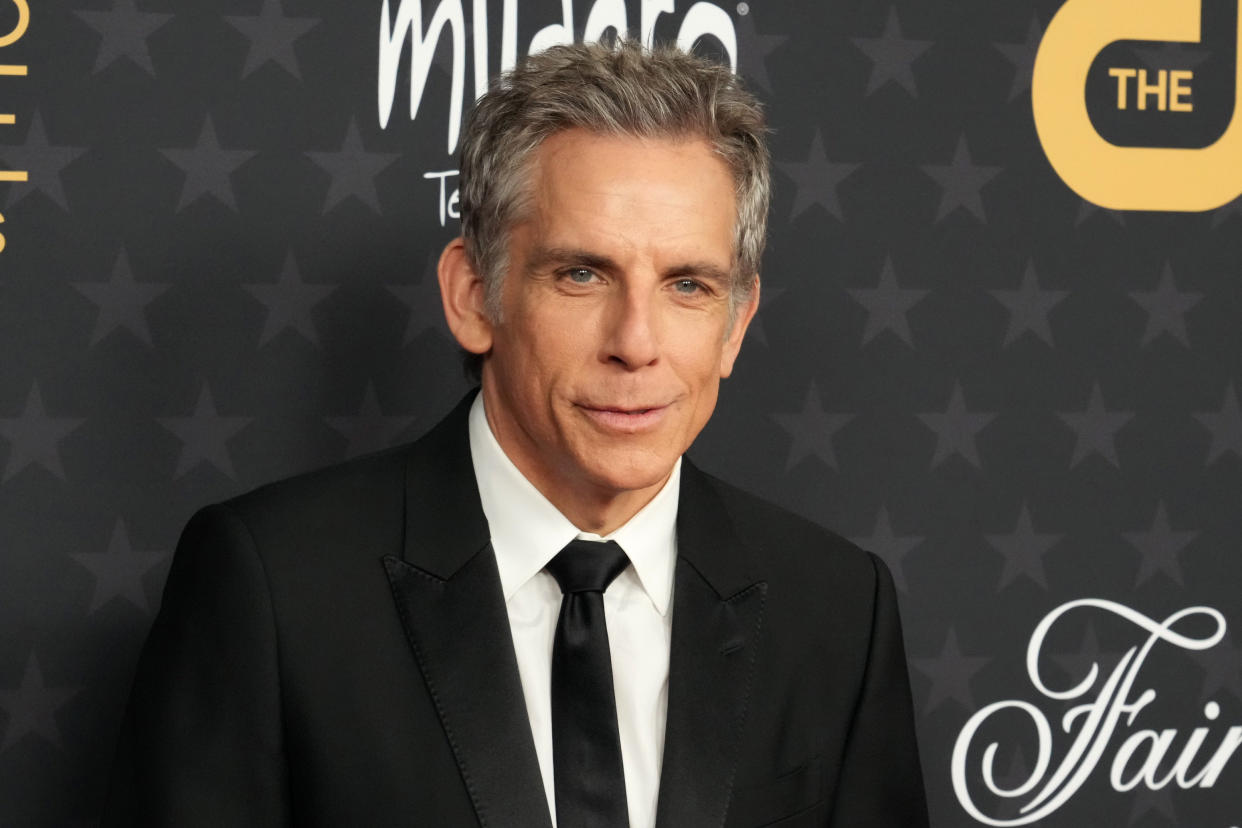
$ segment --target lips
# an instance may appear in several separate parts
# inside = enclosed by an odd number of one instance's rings
[[[668,405],[659,405],[642,407],[597,405],[584,402],[577,407],[594,423],[603,430],[629,434],[650,430],[660,423],[668,409]]]

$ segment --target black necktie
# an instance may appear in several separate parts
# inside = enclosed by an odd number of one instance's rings
[[[628,828],[628,814],[603,597],[604,590],[630,563],[623,550],[615,542],[571,541],[545,568],[559,583],[563,596],[554,639],[551,678],[551,698],[555,797],[558,828]]]

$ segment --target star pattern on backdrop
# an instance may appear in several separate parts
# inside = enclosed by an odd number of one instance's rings
[[[1103,679],[1110,675],[1120,661],[1122,654],[1118,652],[1102,650],[1094,623],[1088,619],[1085,625],[1082,641],[1077,649],[1051,653],[1050,658],[1059,668],[1064,677],[1064,681],[1058,682],[1051,681],[1049,676],[1040,669],[1048,686],[1059,691],[1069,689],[1078,685],[1089,677],[1093,669],[1097,672],[1093,686],[1098,686]]]
[[[404,333],[402,345],[408,345],[426,331],[436,331],[448,337],[448,329],[445,320],[436,267],[439,257],[439,251],[434,251],[428,254],[421,278],[417,283],[386,284],[385,288],[408,309],[409,314]]]
[[[155,76],[155,71],[146,39],[167,23],[174,15],[166,13],[137,11],[135,0],[113,0],[111,11],[82,10],[75,12],[76,16],[99,35],[101,39],[93,70],[96,74],[122,58],[127,58],[150,75]]]
[[[368,382],[357,414],[353,416],[336,416],[324,418],[329,426],[346,438],[347,442],[345,457],[350,458],[385,449],[395,444],[398,438],[414,421],[415,417],[403,415],[393,416],[385,415],[379,403],[373,382]]]
[[[1183,345],[1189,347],[1185,318],[1185,313],[1196,306],[1203,299],[1203,294],[1198,292],[1182,292],[1177,289],[1170,264],[1165,262],[1158,287],[1151,291],[1134,291],[1129,293],[1130,298],[1147,312],[1148,320],[1140,343],[1145,346],[1162,334],[1167,333]]]
[[[1216,229],[1231,217],[1235,217],[1242,218],[1242,195],[1213,211],[1211,222],[1211,228]]]
[[[1043,33],[1043,29],[1037,15],[1032,15],[1027,31],[1026,38],[1022,43],[994,43],[993,45],[1014,68],[1014,76],[1007,100],[1012,101],[1031,88],[1034,64]]]
[[[736,32],[739,43],[744,45],[739,49],[738,66],[739,74],[759,88],[770,93],[773,89],[766,67],[768,57],[789,39],[787,35],[772,35],[759,33],[756,27],[754,8],[747,14],[738,16],[734,19]]]
[[[240,416],[223,416],[219,414],[208,384],[204,382],[192,413],[188,416],[161,418],[157,421],[181,441],[182,446],[173,477],[180,478],[202,463],[207,463],[230,478],[237,477],[226,442],[250,423],[253,418]]]
[[[1048,314],[1069,295],[1069,291],[1041,289],[1033,262],[1028,261],[1019,286],[1016,290],[989,290],[990,294],[1008,310],[1010,315],[1002,347],[1007,347],[1029,332],[1050,346],[1055,347]]]
[[[319,18],[288,17],[283,14],[280,0],[265,0],[258,15],[248,16],[225,15],[225,20],[249,40],[249,47],[242,73],[243,79],[269,62],[277,63],[296,79],[302,79],[294,48],[295,42],[320,22]]]
[[[9,450],[0,483],[6,483],[28,466],[37,465],[64,481],[65,475],[60,454],[60,443],[84,422],[83,418],[53,417],[46,412],[40,389],[36,381],[31,387],[20,415],[13,417],[0,417],[0,435],[9,443]]]
[[[126,251],[123,246],[118,255],[109,280],[105,282],[76,282],[72,285],[84,296],[96,305],[98,311],[90,342],[94,346],[114,330],[126,330],[148,346],[152,346],[152,337],[145,313],[148,305],[170,287],[169,283],[136,282]]]
[[[331,179],[322,210],[324,214],[346,199],[352,196],[378,214],[382,214],[374,179],[392,163],[400,157],[399,153],[370,152],[365,149],[356,121],[351,117],[340,150],[335,152],[306,152],[307,156],[318,166],[329,174]]]
[[[924,424],[936,434],[937,440],[931,464],[932,469],[950,457],[956,455],[961,457],[977,469],[982,467],[975,440],[977,434],[997,416],[995,412],[968,411],[960,382],[955,382],[946,409],[942,412],[925,412],[918,415]]]
[[[935,220],[939,222],[960,208],[969,213],[981,222],[986,223],[987,219],[982,198],[982,188],[1001,171],[1001,167],[976,164],[972,159],[965,134],[959,136],[951,162],[946,165],[923,165],[922,169],[942,187],[942,193]]]
[[[923,536],[907,535],[897,536],[892,528],[888,509],[882,505],[878,512],[872,532],[869,536],[850,537],[851,542],[862,548],[874,553],[882,559],[891,571],[895,585],[903,593],[909,592],[904,572],[904,562],[907,555],[924,541]]]
[[[46,682],[36,656],[32,652],[27,660],[19,686],[13,689],[0,689],[0,710],[6,714],[8,720],[0,746],[0,755],[15,746],[28,735],[37,735],[59,749],[62,745],[62,737],[57,718],[59,711],[79,692],[79,688],[62,685],[50,685]]]
[[[1135,587],[1141,586],[1157,573],[1163,573],[1179,586],[1184,584],[1178,557],[1200,534],[1195,531],[1176,531],[1171,528],[1165,503],[1161,501],[1157,506],[1150,529],[1142,531],[1132,531],[1121,533],[1127,542],[1140,553],[1140,562],[1135,581]]]
[[[859,168],[859,163],[833,162],[828,160],[821,131],[817,129],[813,136],[806,160],[802,162],[781,162],[776,165],[795,183],[796,193],[790,219],[795,219],[805,211],[816,205],[823,207],[828,213],[839,220],[844,221],[844,215],[838,193],[838,186]]]
[[[997,587],[998,591],[1013,583],[1019,576],[1024,576],[1046,590],[1048,587],[1043,562],[1044,557],[1061,539],[1061,534],[1041,533],[1035,531],[1027,503],[1022,503],[1014,530],[1007,534],[989,534],[984,536],[987,543],[1004,558],[1004,565]]]
[[[150,613],[150,608],[146,588],[143,582],[144,576],[167,558],[169,553],[162,551],[135,550],[131,542],[124,521],[118,518],[114,526],[106,551],[71,554],[71,558],[90,572],[95,580],[92,596],[88,611],[93,613],[116,598],[126,600],[144,613]]]
[[[237,212],[237,200],[233,193],[231,176],[243,164],[257,155],[256,151],[241,149],[222,149],[216,137],[216,127],[211,122],[211,114],[202,120],[202,128],[192,147],[161,149],[160,154],[177,166],[185,175],[185,181],[181,188],[181,194],[176,204],[176,212],[180,212],[202,197],[210,195],[234,212]]]
[[[1229,692],[1238,702],[1242,702],[1242,646],[1234,646],[1232,633],[1227,633],[1221,641],[1207,650],[1189,652],[1190,658],[1203,670],[1203,683],[1200,698],[1200,702],[1220,701],[1220,693]]]
[[[201,198],[210,195],[235,212],[238,208],[231,180],[232,173],[256,155],[256,151],[223,149],[219,143],[211,116],[207,115],[195,143],[191,147],[159,149],[162,155],[184,172],[185,178],[175,211],[179,212]]]
[[[933,45],[932,41],[905,38],[902,32],[896,6],[890,6],[883,31],[880,37],[851,37],[853,44],[871,60],[872,66],[865,92],[868,96],[891,82],[897,84],[913,97],[918,96],[912,64]]]
[[[1120,467],[1115,444],[1116,433],[1133,418],[1135,412],[1106,409],[1101,389],[1098,382],[1093,385],[1085,410],[1078,412],[1059,412],[1058,417],[1075,432],[1076,440],[1070,464],[1072,469],[1089,456],[1098,454],[1115,467]]]
[[[1104,208],[1083,199],[1080,204],[1074,223],[1076,228],[1093,216],[1099,214],[1105,216],[1121,227],[1127,227],[1126,217],[1123,211]]]
[[[1172,800],[1170,787],[1154,790],[1145,785],[1141,784],[1131,792],[1131,806],[1128,825],[1149,824],[1147,817],[1152,812],[1157,812],[1168,820],[1165,824],[1171,827],[1183,824],[1178,819]]]
[[[835,470],[838,466],[833,440],[834,435],[853,419],[855,415],[846,413],[831,413],[824,410],[816,383],[812,381],[808,387],[802,410],[796,413],[775,413],[770,416],[791,436],[791,442],[785,466],[786,470],[791,469],[807,457],[816,456],[829,467]]]
[[[28,177],[26,182],[12,182],[5,203],[6,207],[12,207],[33,193],[41,193],[65,211],[69,213],[70,207],[63,187],[62,172],[86,152],[86,148],[54,144],[49,141],[41,114],[37,109],[32,115],[25,140],[21,145],[0,145],[0,158],[6,163],[6,169],[26,172]]]
[[[1242,411],[1232,380],[1226,387],[1221,408],[1216,412],[1198,412],[1193,415],[1211,434],[1211,443],[1206,464],[1211,464],[1227,453],[1232,453],[1242,459]]]
[[[898,284],[891,259],[886,256],[876,288],[867,289],[855,288],[846,291],[867,310],[867,317],[861,342],[864,346],[883,331],[891,331],[907,345],[913,347],[913,341],[906,314],[928,294],[928,290],[901,288]]]
[[[923,710],[924,715],[929,715],[947,701],[953,701],[964,710],[971,711],[976,708],[971,683],[977,673],[986,666],[990,658],[982,656],[970,656],[963,654],[960,648],[955,627],[951,625],[947,632],[944,645],[937,656],[911,658],[910,663],[917,671],[932,681]]]
[[[321,345],[312,317],[313,308],[337,289],[336,285],[309,284],[303,281],[293,253],[289,252],[286,256],[282,269],[275,283],[252,283],[241,286],[266,308],[267,313],[259,340],[260,347],[269,342],[285,330],[292,330],[300,334],[313,344]]]

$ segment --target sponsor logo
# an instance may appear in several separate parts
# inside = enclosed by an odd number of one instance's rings
[[[1241,0],[1067,0],[1051,21],[1038,49],[1032,82],[1034,123],[1047,157],[1060,177],[1083,198],[1106,208],[1124,210],[1200,211],[1217,208],[1242,194],[1242,61],[1238,58],[1242,39]]]
[[[11,29],[0,35],[0,49],[17,43],[25,34],[29,26],[30,12],[27,0],[9,0],[16,12]],[[27,66],[0,62],[0,78],[15,77],[25,77],[28,72]],[[26,171],[0,170],[0,182],[25,182],[29,178]],[[0,111],[0,127],[13,126],[16,122],[16,115]],[[6,248],[5,235],[0,234],[0,253]],[[0,17],[0,28],[5,27],[10,16]],[[4,223],[5,217],[0,213],[0,224]]]
[[[1067,602],[1046,615],[1033,631],[1026,653],[1026,669],[1032,685],[1049,705],[1069,705],[1060,722],[1067,745],[1057,745],[1059,736],[1040,707],[1019,698],[995,702],[974,713],[957,738],[951,760],[952,785],[961,807],[978,822],[995,827],[1034,824],[1064,806],[1094,773],[1105,773],[1114,792],[1127,792],[1141,786],[1157,791],[1173,784],[1182,789],[1212,789],[1242,744],[1242,725],[1220,725],[1221,706],[1212,699],[1197,712],[1184,714],[1202,722],[1187,734],[1175,727],[1151,728],[1152,708],[1159,692],[1148,685],[1153,677],[1142,674],[1144,665],[1156,646],[1199,652],[1214,647],[1226,634],[1226,620],[1218,610],[1204,606],[1188,607],[1158,621],[1115,601],[1088,598]],[[1069,679],[1075,684],[1062,689],[1049,683],[1041,670],[1046,639],[1070,612],[1101,624],[1120,621],[1122,628],[1145,636],[1123,653],[1117,665],[1104,677],[1098,662],[1092,663],[1086,675]],[[1007,734],[1013,743],[1002,746],[1009,752],[1020,742],[1037,745],[1034,766],[1025,779],[1002,779],[997,766],[1002,745],[995,740],[980,750],[980,737],[991,731]],[[1017,805],[1015,817],[998,816],[999,808],[982,808],[980,794],[990,803]],[[1035,738],[1014,738],[1013,722],[1025,722]]]

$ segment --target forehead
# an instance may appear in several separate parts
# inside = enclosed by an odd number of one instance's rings
[[[523,224],[543,235],[593,235],[601,242],[635,246],[675,243],[680,239],[700,245],[724,245],[724,256],[732,257],[736,202],[732,172],[705,139],[603,135],[573,128],[548,137],[534,153],[528,177],[528,197]]]

